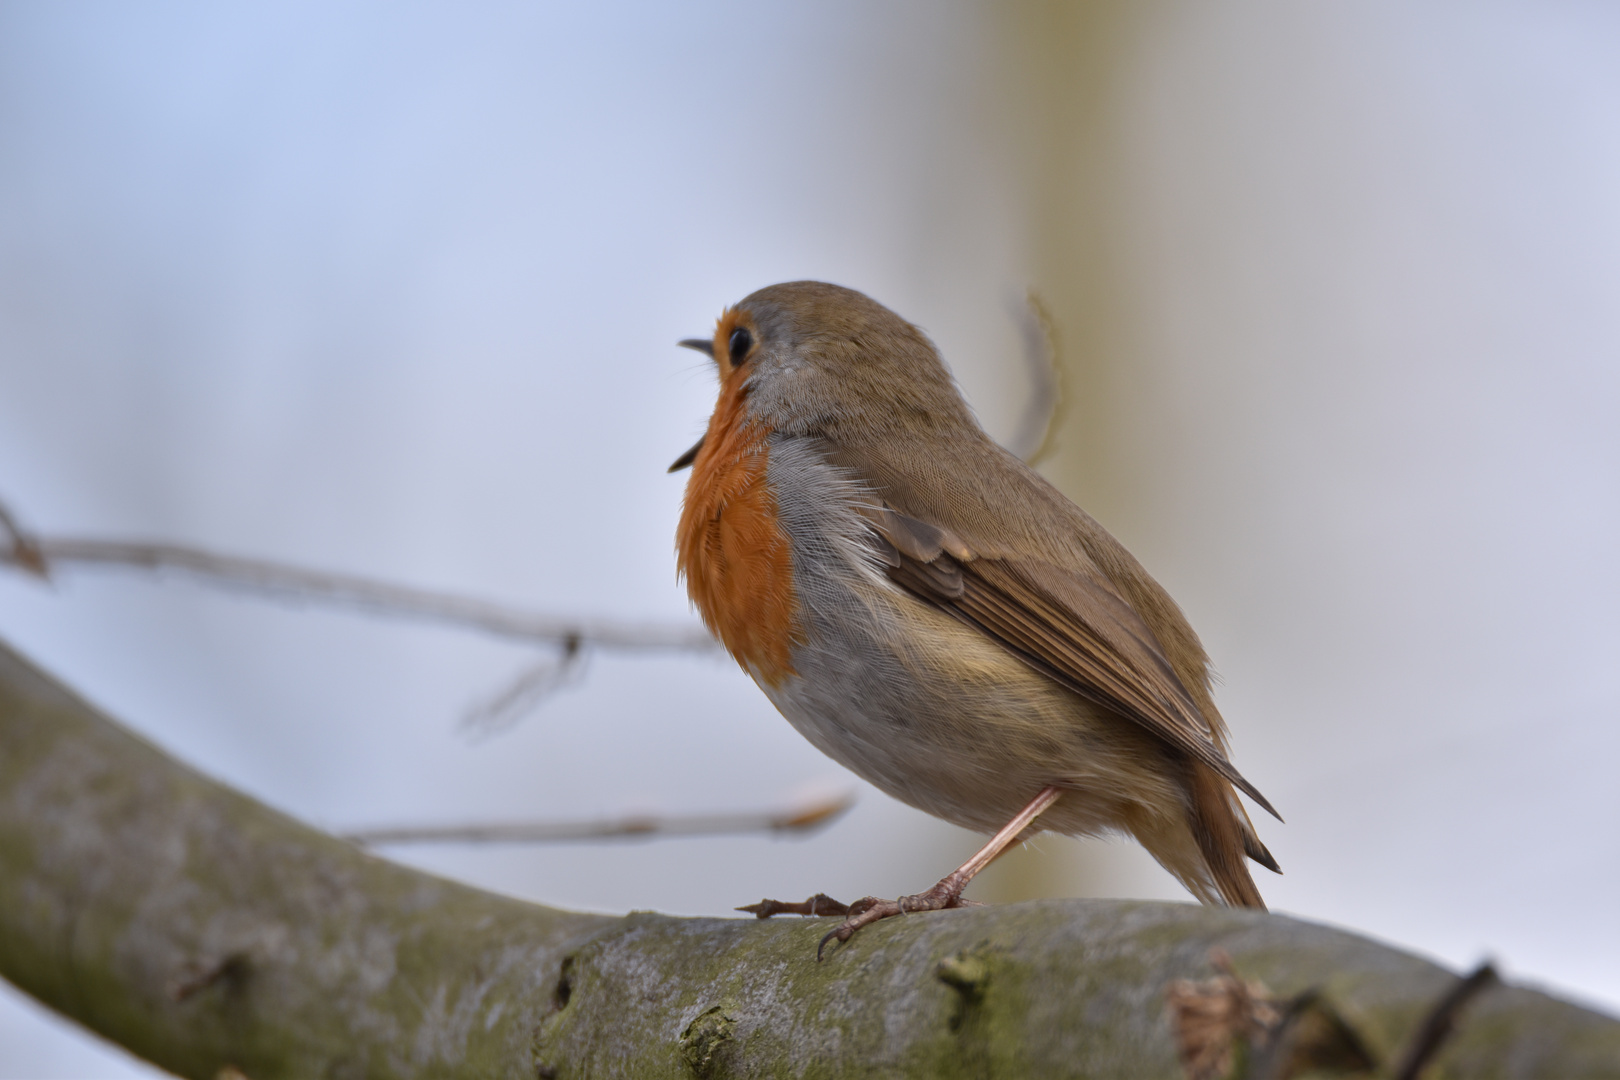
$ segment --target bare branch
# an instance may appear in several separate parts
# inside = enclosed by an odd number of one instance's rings
[[[0,530],[10,542],[10,552],[0,553],[0,558],[42,579],[48,578],[47,565],[36,540],[20,524],[4,504],[0,502]]]
[[[461,729],[475,738],[482,738],[501,733],[512,727],[543,700],[580,679],[584,672],[586,653],[577,639],[567,639],[553,656],[547,656],[523,668],[515,678],[500,692],[468,708],[460,722]]]
[[[765,831],[806,835],[836,820],[856,802],[853,791],[782,810],[690,815],[636,815],[590,821],[510,823],[458,826],[384,827],[342,834],[344,839],[366,846],[418,843],[549,843],[607,839],[739,834]]]
[[[1049,311],[1037,292],[1031,288],[1026,295],[1024,305],[1017,310],[1017,318],[1024,342],[1024,355],[1032,377],[1031,397],[1022,420],[1009,448],[1031,466],[1037,464],[1053,452],[1066,405],[1055,327]]]
[[[516,609],[465,596],[410,587],[354,575],[323,572],[278,562],[227,555],[179,544],[31,535],[18,528],[15,518],[0,505],[0,524],[11,541],[9,550],[0,550],[0,561],[41,577],[65,564],[171,573],[215,584],[295,601],[354,608],[381,614],[456,625],[511,639],[551,644],[573,652],[585,646],[623,652],[712,652],[718,647],[701,625],[562,618]]]
[[[398,1080],[449,1076],[1161,1076],[1175,1075],[1177,1049],[1164,1011],[1164,987],[1199,970],[1215,944],[1284,998],[1318,986],[1382,1061],[1455,978],[1426,961],[1343,932],[1274,914],[1133,901],[1050,901],[911,915],[878,925],[822,965],[813,956],[825,923],[572,914],[482,892],[363,853],[207,779],[131,735],[0,643],[0,978],[164,1069],[201,1080],[329,1076]],[[1505,987],[1476,999],[1432,1066],[1450,1076],[1620,1078],[1620,1022],[1521,988]]]
[[[1455,984],[1436,1004],[1420,1026],[1391,1075],[1396,1080],[1416,1080],[1454,1032],[1461,1012],[1474,998],[1499,980],[1493,965],[1486,961]]]

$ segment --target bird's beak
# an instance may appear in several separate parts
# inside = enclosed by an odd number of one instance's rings
[[[674,473],[691,466],[704,444],[704,439],[700,438],[696,443],[679,457],[668,469],[667,473]]]
[[[696,443],[679,457],[668,469],[668,473],[678,472],[692,465],[703,444],[704,440],[700,438]],[[712,340],[708,339],[689,338],[680,340],[677,344],[682,347],[702,352],[713,358],[714,354],[714,346]]]

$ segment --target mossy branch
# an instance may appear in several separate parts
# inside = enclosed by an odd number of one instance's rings
[[[818,965],[813,956],[824,920],[677,919],[643,912],[620,918],[570,913],[506,899],[394,865],[285,817],[168,759],[0,644],[0,974],[44,1003],[171,1072],[211,1080],[231,1068],[253,1080],[284,1077],[1181,1076],[1166,996],[1171,985],[1209,975],[1212,947],[1229,953],[1233,969],[1291,996],[1312,989],[1382,1062],[1390,1064],[1456,978],[1431,964],[1352,935],[1277,916],[1155,903],[1054,901],[903,917],[869,928]],[[1471,1004],[1438,1058],[1446,1076],[1620,1076],[1620,1022],[1521,988],[1495,987]]]

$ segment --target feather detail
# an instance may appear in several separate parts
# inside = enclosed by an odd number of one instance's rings
[[[706,434],[696,449],[677,533],[678,570],[703,621],[742,666],[771,687],[794,675],[792,648],[801,635],[789,544],[779,524],[776,499],[767,482],[769,445],[766,431],[746,417],[746,381],[741,372],[729,373]]]
[[[1266,906],[1243,860],[1247,852],[1245,821],[1240,817],[1230,785],[1213,770],[1196,761],[1189,764],[1190,824],[1202,856],[1223,901],[1230,906],[1265,910]]]
[[[944,549],[945,531],[886,508],[881,515],[870,515],[876,529],[897,556],[889,575],[898,585],[987,634],[1034,667],[1080,696],[1114,711],[1226,778],[1276,817],[1268,800],[1234,768],[1211,738],[1197,706],[1164,657],[1147,625],[1100,574],[1066,573],[1034,559],[974,558],[964,561]],[[936,544],[918,543],[937,534]]]

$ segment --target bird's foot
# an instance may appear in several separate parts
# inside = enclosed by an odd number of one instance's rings
[[[779,914],[795,914],[805,916],[843,916],[850,913],[850,907],[822,893],[818,893],[802,902],[784,902],[765,898],[758,903],[739,907],[734,910],[751,913],[761,920]]]
[[[848,914],[844,922],[824,936],[818,945],[817,960],[821,959],[826,944],[835,938],[841,943],[847,942],[859,929],[888,917],[916,912],[943,910],[969,906],[980,906],[977,902],[963,899],[961,894],[967,883],[958,872],[943,879],[927,891],[890,900],[873,897],[866,897],[849,906]]]

